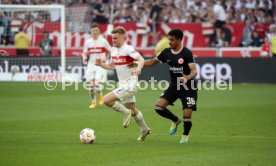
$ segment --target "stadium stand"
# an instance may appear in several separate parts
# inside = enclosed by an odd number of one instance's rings
[[[153,29],[153,27],[157,25],[162,26],[163,23],[170,24],[188,24],[192,23],[197,24],[201,24],[203,35],[209,35],[210,37],[209,45],[202,45],[205,46],[212,46],[216,47],[216,38],[210,34],[215,34],[213,25],[215,20],[214,12],[210,4],[212,2],[218,3],[224,8],[226,15],[226,25],[223,31],[224,33],[222,36],[226,42],[222,43],[223,47],[233,46],[230,43],[233,38],[231,35],[231,28],[227,27],[227,24],[237,24],[241,23],[247,27],[244,31],[248,31],[251,35],[246,39],[248,43],[252,40],[253,33],[257,32],[259,36],[263,39],[271,32],[270,30],[276,23],[275,1],[269,0],[233,0],[229,1],[223,0],[219,1],[209,0],[155,0],[151,1],[141,0],[20,0],[1,0],[0,4],[21,4],[32,5],[55,4],[62,4],[66,6],[66,22],[68,31],[75,32],[88,32],[90,23],[92,22],[105,23],[112,21],[113,24],[135,23],[139,23],[143,29],[138,29],[138,30],[149,34],[153,34],[153,41],[141,46],[143,47],[154,46],[157,42],[156,38],[160,39],[162,32],[157,31],[161,29]],[[9,15],[9,13],[5,12],[1,14],[0,19],[1,24],[0,29],[7,26],[3,24],[6,17],[13,21],[9,26],[15,26],[19,22],[23,20],[33,21],[52,22],[58,19],[58,18],[54,11],[47,12],[19,12],[14,15]],[[5,34],[2,33],[0,44],[12,44],[12,42],[5,38]],[[243,46],[245,47],[251,44],[245,44],[242,38],[236,46]]]

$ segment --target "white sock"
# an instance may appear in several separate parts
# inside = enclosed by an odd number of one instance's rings
[[[144,120],[142,113],[139,111],[135,117],[134,115],[134,119],[135,121],[139,127],[141,131],[147,130],[148,128],[148,127]]]
[[[112,108],[117,111],[123,113],[121,114],[128,115],[130,111],[129,109],[128,109],[123,105],[119,102],[116,101],[115,104],[110,108]]]
[[[96,103],[96,94],[95,89],[91,87],[89,90],[89,92],[91,99],[92,103]]]

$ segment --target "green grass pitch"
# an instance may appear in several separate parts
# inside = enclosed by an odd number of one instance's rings
[[[99,165],[118,166],[172,166],[176,165],[221,166],[230,165],[253,166],[258,165],[263,166],[276,165],[276,85],[260,84],[235,84],[232,91],[199,91],[198,111],[193,114],[193,126],[190,136],[189,144],[179,144],[183,128],[182,124],[175,135],[171,136],[167,133],[171,122],[158,116],[154,110],[155,103],[162,91],[141,90],[137,95],[137,107],[142,110],[145,120],[153,131],[144,142],[136,142],[139,132],[134,120],[129,128],[125,129],[122,126],[122,115],[113,111],[105,106],[101,106],[94,110],[88,109],[89,101],[88,92],[81,88],[75,92],[74,86],[67,87],[65,91],[61,90],[61,84],[55,91],[49,91],[45,89],[42,83],[0,83],[0,166],[95,166]],[[97,138],[94,144],[82,144],[79,139],[79,131],[88,127],[95,130]],[[173,107],[168,108],[178,115],[182,114],[180,101]]]

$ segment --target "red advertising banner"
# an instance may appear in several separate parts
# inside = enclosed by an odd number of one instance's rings
[[[223,57],[225,58],[229,57],[236,58],[250,58],[254,57],[252,58],[257,58],[261,57],[261,48],[221,48],[219,51],[219,57]]]
[[[241,58],[251,57],[256,58],[261,57],[261,48],[249,48],[233,47],[231,48],[219,48],[218,50],[214,48],[191,48],[191,52],[192,51],[194,56],[202,58],[207,57],[226,57]],[[82,53],[82,49],[73,48],[69,48],[67,49],[66,50],[66,56],[81,56]],[[138,53],[139,52],[146,57],[152,57],[156,56],[153,49],[137,49]],[[14,47],[9,47],[7,48],[0,48],[0,50],[2,50],[6,51],[9,55],[10,56],[14,56],[16,55],[16,51]],[[40,56],[40,53],[39,48],[35,47],[36,48],[30,48],[29,50],[30,56]],[[54,48],[53,51],[53,56],[59,56],[60,54],[60,49]]]
[[[158,39],[161,37],[162,33],[166,33],[170,30],[174,28],[179,28],[183,30],[184,36],[183,43],[186,47],[191,48],[195,57],[260,57],[260,49],[234,48],[220,48],[218,53],[216,48],[208,48],[209,44],[210,33],[205,33],[212,31],[212,27],[209,26],[207,27],[200,23],[196,23],[178,24],[169,23],[167,24],[159,24],[157,27],[158,35]],[[39,56],[39,44],[42,37],[42,32],[46,30],[50,33],[50,37],[54,42],[53,56],[59,56],[60,54],[60,24],[58,23],[51,23],[25,22],[24,25],[25,31],[30,38],[31,38],[32,44],[31,48],[29,48],[30,56]],[[126,29],[127,33],[127,42],[136,48],[141,53],[146,56],[150,57],[155,56],[152,49],[154,46],[153,39],[154,37],[151,32],[146,32],[150,29],[147,27],[142,27],[135,23],[126,23],[124,24],[115,24],[114,27],[118,26],[122,26]],[[79,56],[81,55],[84,43],[90,37],[90,33],[80,32],[66,32],[66,37],[65,42],[66,46],[66,56]],[[243,23],[237,23],[233,24],[226,24],[225,26],[231,33],[231,38],[230,47],[237,47],[241,40],[242,35]],[[111,36],[107,34],[108,24],[101,24],[101,29],[104,36],[111,42]],[[0,50],[3,50],[7,51],[9,55],[16,55],[14,46],[4,47],[2,49],[0,45]],[[150,47],[148,46],[152,46],[151,49],[146,49]],[[147,28],[143,29],[140,28]]]
[[[189,48],[194,47],[208,47],[210,35],[205,33],[206,29],[207,28],[200,23],[196,23],[176,24],[171,23],[165,24],[166,23],[157,25],[158,38],[159,40],[163,33],[167,33],[170,29],[178,28],[183,30],[184,36],[183,44]],[[26,32],[32,41],[32,46],[39,46],[39,43],[42,38],[42,32],[46,30],[50,33],[50,38],[52,38],[56,47],[59,47],[60,35],[60,24],[58,23],[47,22],[43,23],[35,22],[24,22],[23,24]],[[148,26],[142,27],[135,23],[122,23],[120,24],[114,24],[114,27],[118,26],[122,26],[126,29],[127,33],[127,39],[128,43],[135,47],[144,48],[148,47],[153,44],[154,45],[153,39],[154,37]],[[66,32],[66,48],[82,48],[86,39],[88,39],[90,36],[88,32]],[[237,47],[241,40],[244,23],[236,23],[234,24],[226,24],[225,27],[229,31],[231,32],[231,38],[230,47]],[[109,39],[110,42],[110,37],[107,33],[108,24],[100,24],[103,35]],[[148,29],[141,33],[141,28]],[[211,27],[206,27],[210,30]]]
[[[192,51],[194,56],[197,57],[217,57],[217,53],[216,49],[208,48],[191,48]],[[81,49],[70,48],[66,49],[66,56],[81,56],[82,52],[82,49]],[[153,49],[137,49],[137,51],[146,57],[152,57],[156,56]],[[0,48],[0,50],[3,50],[7,52],[9,56],[15,56],[16,54],[16,49],[13,47],[10,47],[6,48]],[[29,55],[32,56],[40,56],[40,52],[39,48],[35,47],[36,48],[29,48]],[[60,49],[54,48],[52,52],[53,54],[53,56],[59,56],[60,54]]]

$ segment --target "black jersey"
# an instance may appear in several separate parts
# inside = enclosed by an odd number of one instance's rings
[[[171,80],[171,85],[177,86],[177,78],[184,76],[181,74],[189,75],[191,70],[188,64],[191,63],[195,63],[192,52],[188,49],[189,48],[184,47],[177,53],[173,53],[171,48],[167,48],[163,50],[159,55],[158,53],[157,59],[163,63],[168,63],[169,67],[170,74]],[[191,86],[191,81],[193,80],[189,80],[186,84],[189,89]]]

